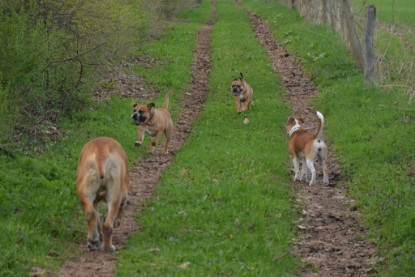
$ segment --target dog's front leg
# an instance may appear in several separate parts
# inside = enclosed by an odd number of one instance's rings
[[[135,146],[138,147],[142,145],[144,138],[145,134],[145,130],[141,129],[143,128],[138,127],[138,139],[139,140],[135,141]]]
[[[238,96],[234,96],[234,100],[236,108],[237,108],[237,112],[240,113],[241,113],[241,109],[240,100]]]

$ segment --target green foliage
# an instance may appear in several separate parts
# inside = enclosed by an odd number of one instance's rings
[[[107,1],[63,1],[48,0],[44,1],[5,1],[0,6],[0,57],[1,95],[1,124],[7,131],[1,135],[0,140],[7,142],[21,138],[22,133],[38,140],[43,125],[58,124],[62,117],[68,117],[75,111],[81,110],[89,104],[88,100],[95,85],[102,72],[129,53],[129,49],[141,39],[140,32],[144,25],[144,13],[141,9],[140,1],[125,1],[121,2]]]
[[[130,239],[118,259],[117,276],[145,275],[150,276],[214,276],[218,275],[287,276],[296,272],[298,261],[289,254],[289,249],[294,237],[291,223],[295,217],[290,188],[287,184],[289,177],[286,167],[286,155],[277,154],[286,152],[285,130],[277,122],[284,122],[288,111],[282,100],[282,92],[278,87],[270,62],[253,35],[244,11],[235,8],[234,3],[227,1],[217,1],[217,21],[213,29],[211,46],[213,66],[210,73],[209,94],[206,105],[184,147],[175,155],[175,161],[163,176],[161,184],[157,188],[153,199],[146,203],[146,208],[139,216],[139,225],[145,229]],[[185,14],[190,16],[185,24],[175,24],[161,41],[149,45],[148,50],[155,56],[162,57],[165,49],[173,49],[171,56],[182,61],[181,55],[186,54],[189,68],[191,52],[180,51],[182,39],[188,39],[183,34],[190,24],[198,23],[197,27],[201,28],[200,16],[208,12],[207,5],[210,1],[204,1],[201,7]],[[251,123],[243,125],[243,116],[237,115],[229,89],[231,80],[239,75],[240,70],[257,93],[254,108],[246,113]],[[177,75],[188,75],[186,68],[178,61]],[[142,70],[144,75],[156,75],[157,69]],[[235,44],[235,33],[243,33]],[[186,43],[194,45],[194,29],[192,42]],[[158,82],[164,83],[161,77]]]
[[[411,276],[415,274],[413,259],[415,240],[413,233],[415,209],[415,190],[412,182],[405,174],[415,161],[413,139],[415,135],[414,104],[408,103],[406,92],[396,89],[386,92],[378,88],[364,90],[362,73],[354,67],[352,59],[346,49],[333,34],[322,27],[307,25],[296,15],[286,8],[271,3],[244,1],[244,3],[268,21],[277,39],[283,39],[290,29],[290,36],[297,38],[285,43],[290,52],[296,53],[302,63],[316,83],[320,92],[317,98],[312,104],[318,107],[325,115],[327,122],[326,134],[330,142],[331,148],[340,158],[344,180],[343,185],[348,187],[351,197],[357,200],[357,206],[362,212],[370,232],[366,239],[372,239],[379,247],[379,255],[386,257],[386,263],[379,265],[380,276]],[[327,54],[316,60],[309,57],[319,57],[319,53]]]

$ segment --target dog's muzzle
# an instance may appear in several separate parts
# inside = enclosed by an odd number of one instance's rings
[[[240,96],[242,93],[242,89],[237,87],[234,87],[231,91],[234,96]]]
[[[143,124],[145,122],[146,118],[145,116],[140,115],[140,113],[138,112],[134,112],[131,117],[132,117],[132,118],[134,122],[137,126]]]

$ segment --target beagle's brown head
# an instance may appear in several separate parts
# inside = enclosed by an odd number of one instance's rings
[[[295,128],[299,128],[302,126],[300,125],[304,123],[304,118],[302,117],[298,117],[298,118],[291,116],[290,116],[287,121],[286,125],[286,129],[287,133],[289,133]]]

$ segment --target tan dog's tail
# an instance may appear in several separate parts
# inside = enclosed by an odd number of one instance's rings
[[[317,112],[317,116],[319,117],[320,121],[320,123],[318,131],[316,134],[316,139],[321,139],[321,138],[323,134],[324,122],[324,118],[323,114],[318,111]]]
[[[173,91],[173,89],[169,89],[171,90],[166,94],[165,99],[165,103],[164,101],[163,108],[164,108],[168,109],[169,101],[169,97]]]
[[[100,179],[104,179],[105,175],[105,168],[104,164],[102,160],[97,160],[98,163],[97,166],[98,175]]]

